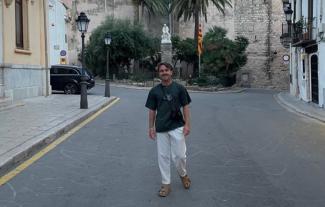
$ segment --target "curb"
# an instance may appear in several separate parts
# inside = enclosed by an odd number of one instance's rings
[[[219,94],[236,93],[240,93],[246,91],[246,89],[227,90],[214,91],[204,90],[194,90],[188,89],[187,88],[188,92],[197,93],[202,93],[215,94]],[[144,87],[134,86],[115,84],[109,84],[112,86],[120,88],[134,89],[137,90],[149,90],[153,87]],[[105,86],[105,84],[101,83],[96,83],[96,85]]]
[[[281,93],[277,93],[279,94],[274,94],[274,97],[277,102],[284,108],[289,111],[297,114],[298,115],[303,116],[319,121],[323,123],[325,123],[325,119],[312,114],[305,111],[301,110],[297,107],[292,104],[291,104],[286,101],[281,97]]]
[[[98,111],[111,103],[118,98],[113,97],[107,101],[102,101],[92,109],[90,111],[82,113],[83,114],[78,114],[76,119],[71,119],[67,120],[42,134],[32,138],[25,142],[19,145],[13,149],[6,153],[5,153],[8,158],[0,161],[0,177],[12,170],[20,164],[27,160],[41,150],[53,142],[64,134],[69,131],[80,123],[88,118],[94,114]]]

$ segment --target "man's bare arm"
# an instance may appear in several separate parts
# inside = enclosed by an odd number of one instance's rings
[[[155,127],[154,123],[155,124],[156,111],[154,110],[149,109],[149,136],[151,139],[155,139],[156,135]]]
[[[185,124],[184,127],[183,132],[185,136],[189,135],[190,131],[190,109],[189,105],[187,105],[183,107],[183,112]]]

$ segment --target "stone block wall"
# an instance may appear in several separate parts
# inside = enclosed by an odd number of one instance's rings
[[[14,101],[26,98],[34,97],[43,95],[46,90],[45,88],[47,83],[46,78],[46,70],[40,66],[26,65],[13,65],[1,65],[1,69],[3,70],[4,76],[4,96]]]
[[[242,35],[249,39],[249,45],[246,51],[247,51],[248,60],[246,64],[237,75],[237,81],[238,85],[245,85],[240,74],[248,74],[249,78],[249,82],[248,87],[267,88],[288,89],[289,85],[289,75],[288,66],[282,62],[282,56],[289,51],[283,47],[280,42],[280,37],[282,29],[281,25],[284,21],[284,17],[281,0],[255,0],[249,1],[241,0],[237,0],[234,5],[236,13],[235,30],[236,35]]]
[[[208,9],[207,21],[206,23],[204,17],[201,17],[200,22],[202,26],[202,30],[203,34],[207,32],[211,27],[216,26],[222,27],[228,31],[227,36],[228,38],[233,39],[234,39],[235,35],[234,30],[235,16],[234,7],[231,8],[227,7],[225,11],[225,14],[220,13],[212,3],[211,2],[211,6]],[[176,24],[178,25],[177,32],[180,37],[185,38],[194,38],[194,21],[193,19],[187,22],[184,22],[183,19],[179,19],[181,20]]]
[[[289,89],[290,82],[289,75],[290,77],[289,68],[289,64],[283,61],[283,56],[290,53],[288,48],[284,48],[280,41],[280,38],[282,30],[282,22],[285,22],[285,17],[283,12],[283,8],[282,1],[278,0],[273,0],[272,3],[272,31],[270,35],[271,41],[271,66],[270,70],[271,70],[272,83],[271,85],[278,89]]]
[[[232,8],[225,9],[225,14],[220,13],[214,6],[210,6],[208,13],[208,20],[207,24],[202,18],[201,23],[203,27],[203,33],[207,32],[209,28],[216,25],[226,29],[228,38],[233,39],[237,36],[243,36],[249,39],[249,45],[246,51],[248,57],[247,64],[237,73],[237,84],[243,86],[249,87],[266,88],[288,89],[289,85],[289,66],[283,63],[282,56],[288,54],[288,50],[281,45],[280,40],[282,29],[282,22],[285,22],[282,6],[282,0],[232,0]],[[194,38],[194,20],[186,22],[180,21],[179,23],[178,34],[183,38]]]
[[[249,41],[248,47],[246,51],[248,59],[246,65],[241,69],[244,73],[248,74],[250,82],[247,86],[256,87],[265,87],[270,85],[268,62],[268,43],[269,45],[268,39],[269,13],[269,6],[267,2],[263,0],[254,0],[252,1],[238,0],[234,2],[234,7],[236,12],[235,21],[235,30],[236,36],[242,36],[246,37]],[[242,86],[242,78],[240,75],[237,79],[237,83]]]

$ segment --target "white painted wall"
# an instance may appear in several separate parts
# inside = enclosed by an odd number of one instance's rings
[[[3,1],[0,1],[0,65],[2,65],[3,61]],[[4,97],[4,72],[3,68],[0,67],[0,98]]]
[[[66,9],[63,5],[59,0],[50,0],[49,3],[49,37],[50,59],[49,61],[50,65],[59,64],[60,64],[60,51],[64,50],[68,52],[68,45],[66,41],[66,23],[64,18],[67,13]]]
[[[0,64],[4,63],[3,62],[3,1],[0,1]],[[0,77],[1,79],[1,75],[0,73]]]
[[[321,40],[318,46],[319,54],[319,105],[325,108],[325,41],[325,36],[323,33],[323,40]],[[320,0],[319,13],[320,15],[318,19],[319,19],[319,22],[324,24],[325,22],[325,2],[322,0]],[[320,23],[319,26],[322,26]]]
[[[324,95],[325,85],[325,42],[321,42],[318,49],[319,51],[319,86],[319,106],[324,107],[325,102],[324,98],[325,94]]]
[[[309,102],[309,90],[310,90],[308,82],[309,76],[309,69],[308,64],[309,66],[308,54],[304,53],[303,49],[298,49],[298,53],[297,51],[298,57],[298,77],[299,93],[300,91],[299,98],[307,102]],[[303,68],[303,64],[305,66]],[[305,67],[305,70],[304,72],[304,68]]]
[[[302,7],[302,14],[303,18],[307,18],[308,16],[308,0],[302,0],[301,9]]]
[[[298,82],[298,59],[297,48],[293,47],[291,47],[290,52],[291,61],[290,62],[290,72],[292,80],[292,81],[290,85],[290,94],[293,96],[297,96],[299,95]]]
[[[300,99],[306,102],[311,102],[311,97],[310,62],[310,56],[313,54],[306,54],[303,48],[299,47],[297,48],[291,48],[291,72],[293,81],[290,87],[290,93]],[[318,50],[317,54],[319,59],[318,65],[319,93],[319,106],[324,108],[325,102],[324,98],[325,94],[325,34],[323,39],[318,38]],[[325,2],[321,0],[314,0],[313,10],[314,14],[313,15],[315,19],[314,22],[314,35],[318,35],[319,28],[321,25],[321,23],[325,23]],[[300,13],[300,7],[303,18],[308,18],[308,0],[298,0],[296,13],[297,19],[299,19]],[[305,67],[305,71],[303,71],[303,63]]]

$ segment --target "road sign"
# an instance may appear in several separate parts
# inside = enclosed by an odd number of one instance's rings
[[[61,56],[66,56],[66,51],[65,50],[61,50],[60,53]]]

